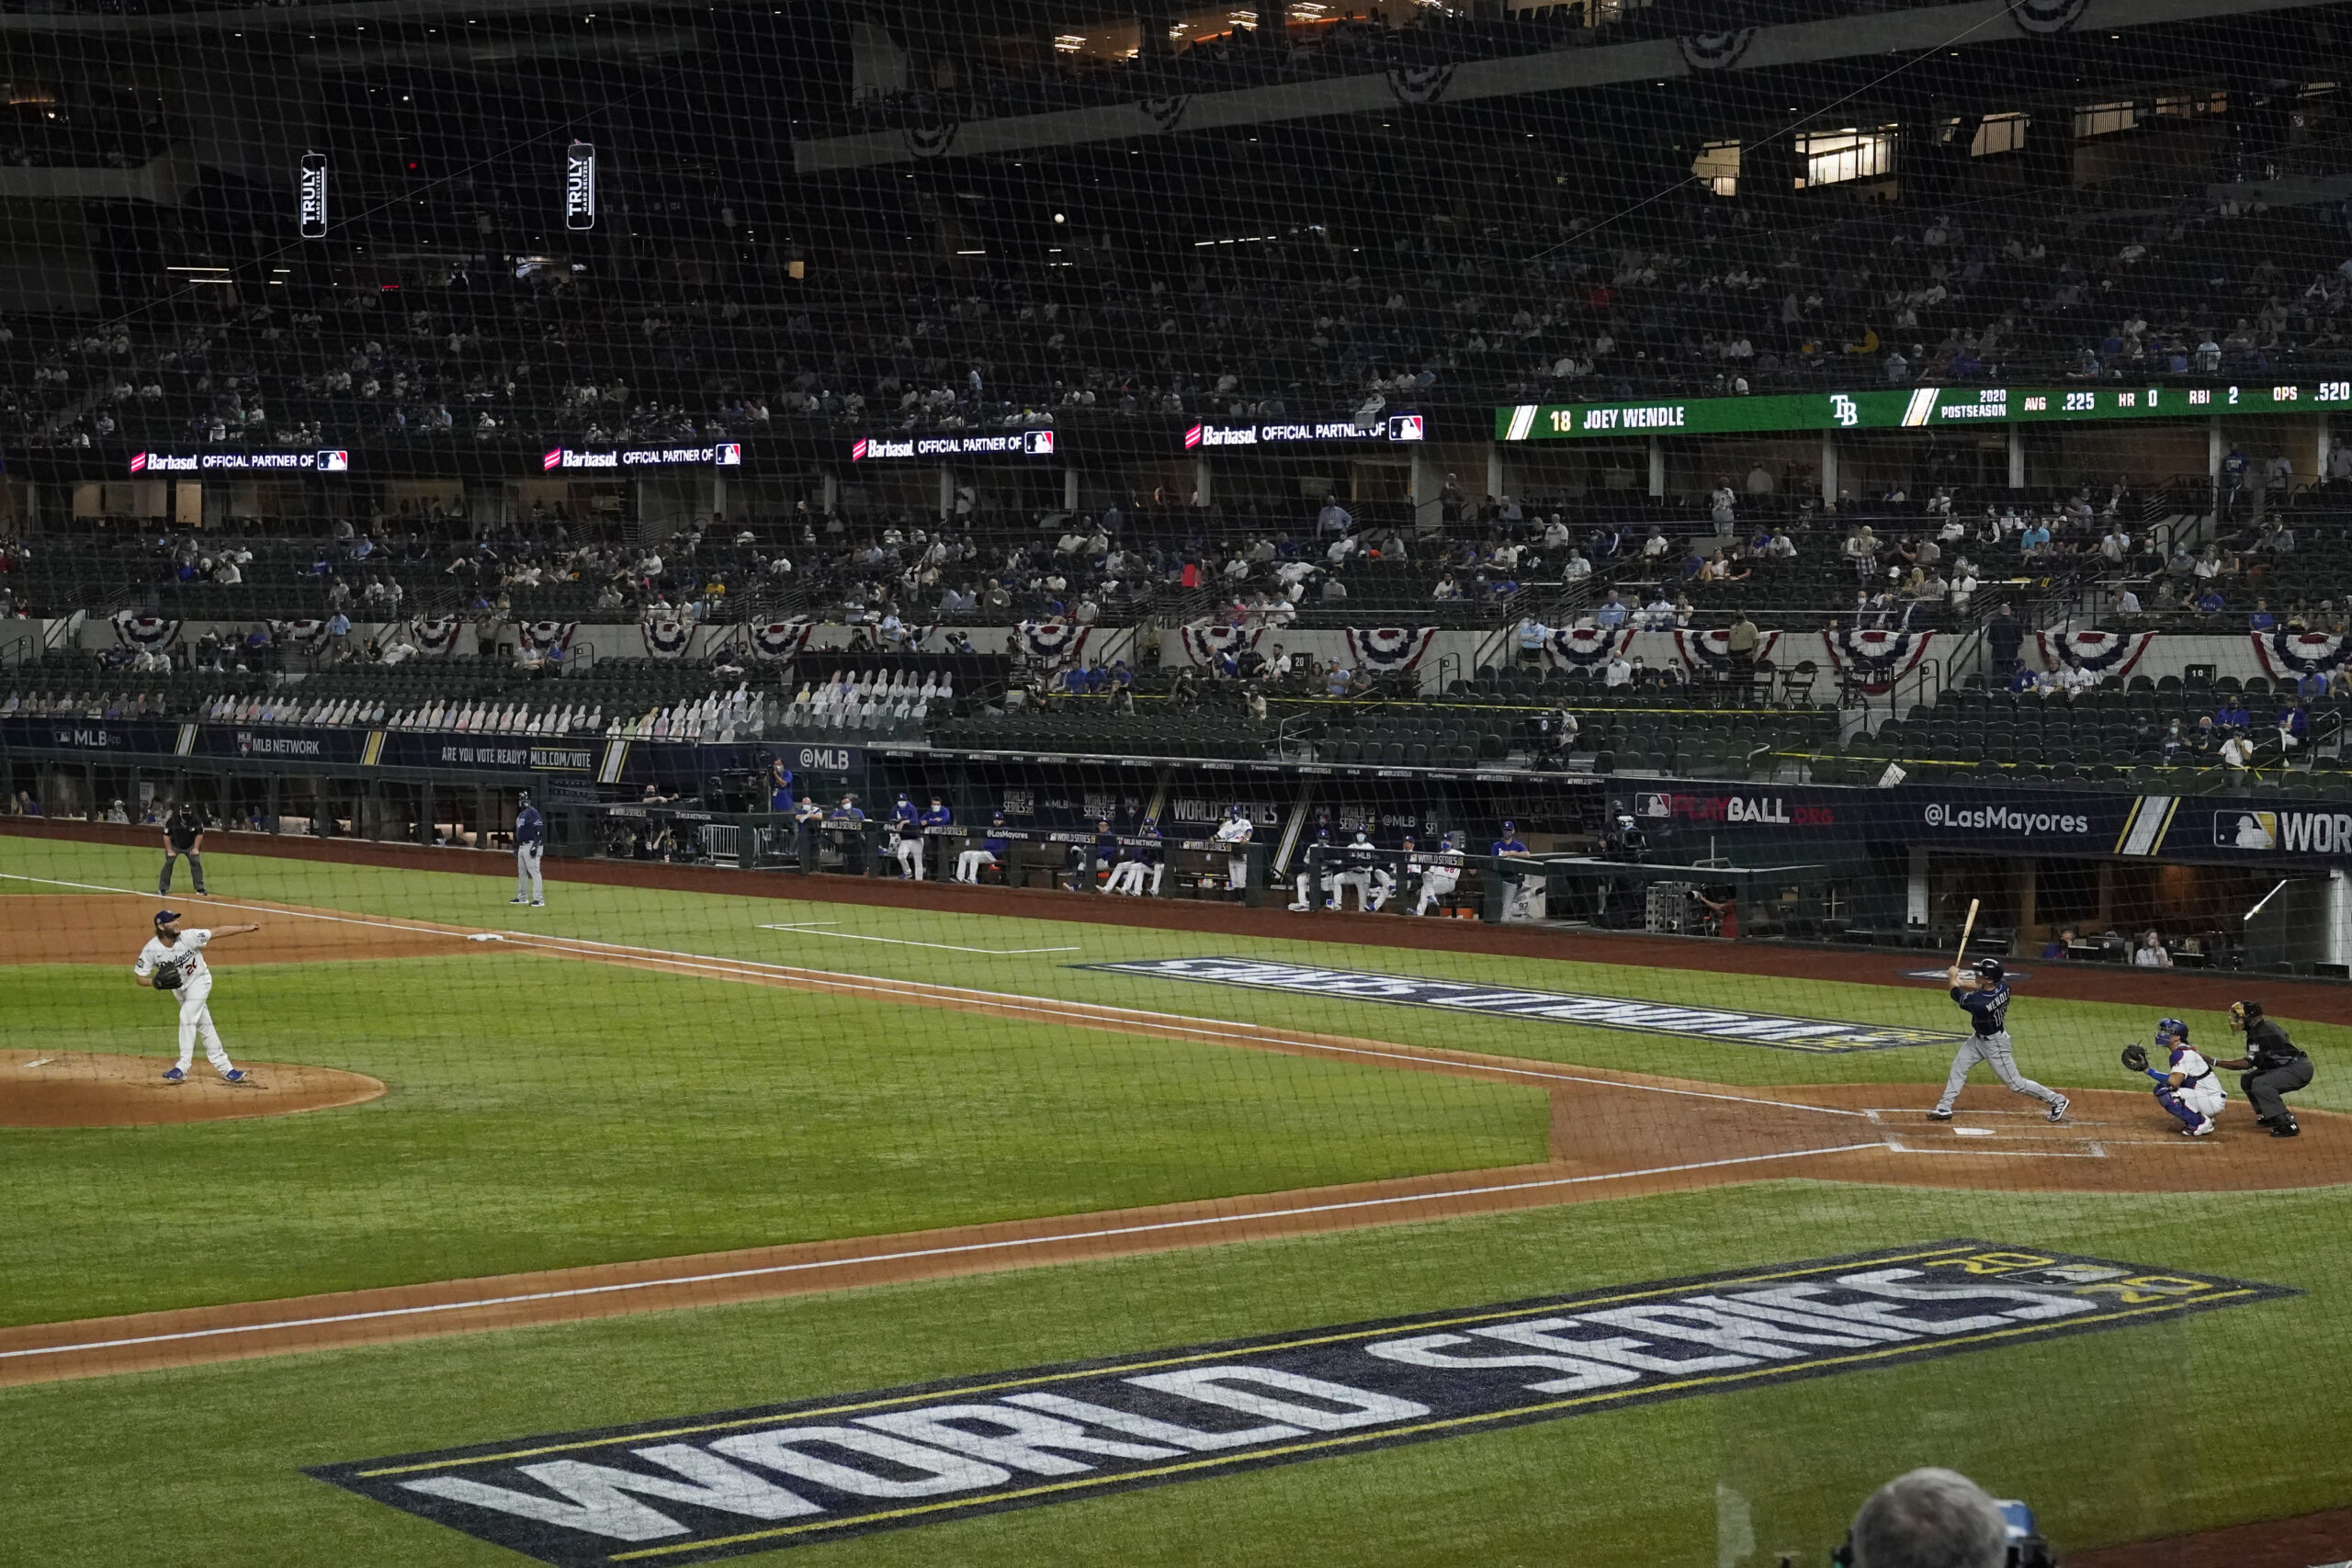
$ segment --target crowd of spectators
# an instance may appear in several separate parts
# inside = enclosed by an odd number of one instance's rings
[[[187,301],[108,322],[48,318],[0,321],[0,435],[32,447],[308,446],[390,440],[618,442],[756,438],[779,427],[1005,429],[1111,414],[1245,418],[1454,404],[1906,384],[2286,377],[2352,364],[2352,241],[2343,207],[2234,213],[2223,203],[2109,212],[2061,194],[1990,215],[1842,207],[1802,226],[1767,223],[1748,209],[1689,196],[1608,227],[1322,223],[1264,243],[1171,256],[1138,254],[1114,235],[1074,225],[1066,259],[837,258],[807,285],[691,290],[541,271],[523,280],[447,268],[400,290],[289,288],[260,301]]]

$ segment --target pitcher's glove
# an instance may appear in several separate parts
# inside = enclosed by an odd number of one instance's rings
[[[2149,1066],[2149,1059],[2144,1045],[2137,1041],[2122,1048],[2120,1057],[2122,1066],[2132,1072],[2145,1072]]]
[[[175,962],[167,962],[157,965],[151,977],[151,985],[159,991],[176,991],[184,984],[180,964]]]

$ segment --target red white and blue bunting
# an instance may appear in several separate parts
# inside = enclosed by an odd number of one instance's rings
[[[166,649],[178,640],[182,626],[181,620],[150,615],[131,611],[119,611],[110,617],[120,645],[145,650]]]
[[[2352,658],[2352,640],[2339,635],[2281,630],[2249,633],[2257,660],[2271,679],[2291,678],[2308,674],[2330,674]]]
[[[455,645],[464,623],[461,617],[454,616],[416,617],[411,624],[417,647],[424,653],[435,655],[447,654]]]
[[[324,647],[327,638],[326,621],[316,617],[305,617],[290,620],[275,620],[269,623],[274,640],[281,647],[289,647],[304,653],[315,653]]]
[[[537,649],[543,652],[566,649],[576,628],[576,622],[541,621],[517,624],[517,634],[525,647]]]
[[[662,619],[640,622],[641,637],[648,656],[658,659],[673,660],[684,657],[693,645],[695,629],[692,625],[673,619]]]
[[[2036,633],[2037,644],[2044,669],[2055,671],[2063,666],[2065,656],[2071,654],[2082,667],[2100,676],[2119,678],[2128,675],[2146,653],[2158,634],[2152,632],[2085,632]]]
[[[1634,634],[1630,629],[1578,626],[1553,629],[1547,639],[1547,650],[1556,664],[1588,672],[1599,669],[1629,645]]]
[[[1201,621],[1180,627],[1180,642],[1189,660],[1195,665],[1209,665],[1223,654],[1254,649],[1262,635],[1263,626],[1239,626],[1221,622]]]
[[[1678,629],[1672,634],[1677,655],[1685,667],[1693,672],[1720,672],[1731,668],[1727,646],[1728,632],[1724,630],[1698,631]],[[1760,630],[1754,657],[1759,661],[1770,659],[1782,634],[1778,630]]]
[[[1014,631],[1015,647],[1034,660],[1048,664],[1057,664],[1079,658],[1091,634],[1091,627],[1075,626],[1066,620],[1018,622]]]
[[[1932,632],[1883,629],[1856,630],[1842,627],[1825,630],[1821,635],[1830,663],[1842,673],[1858,679],[1871,694],[1883,693],[1922,660],[1932,640]]]
[[[1358,667],[1384,674],[1413,671],[1429,649],[1434,637],[1434,627],[1407,627],[1350,628],[1344,633],[1350,657]]]
[[[807,619],[789,619],[752,626],[750,631],[750,645],[755,656],[763,660],[780,661],[795,658],[808,644],[814,624]]]

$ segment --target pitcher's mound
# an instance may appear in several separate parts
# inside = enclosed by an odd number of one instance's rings
[[[362,1103],[387,1093],[387,1085],[365,1076],[321,1066],[242,1062],[248,1081],[229,1085],[199,1056],[184,1083],[165,1083],[161,1075],[172,1065],[167,1058],[94,1053],[50,1053],[0,1050],[0,1127],[30,1128],[127,1127],[281,1115]]]

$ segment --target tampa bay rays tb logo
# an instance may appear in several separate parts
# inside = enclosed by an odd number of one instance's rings
[[[1832,394],[1830,400],[1833,417],[1840,427],[1851,428],[1859,423],[1859,408],[1854,399],[1847,394]]]

